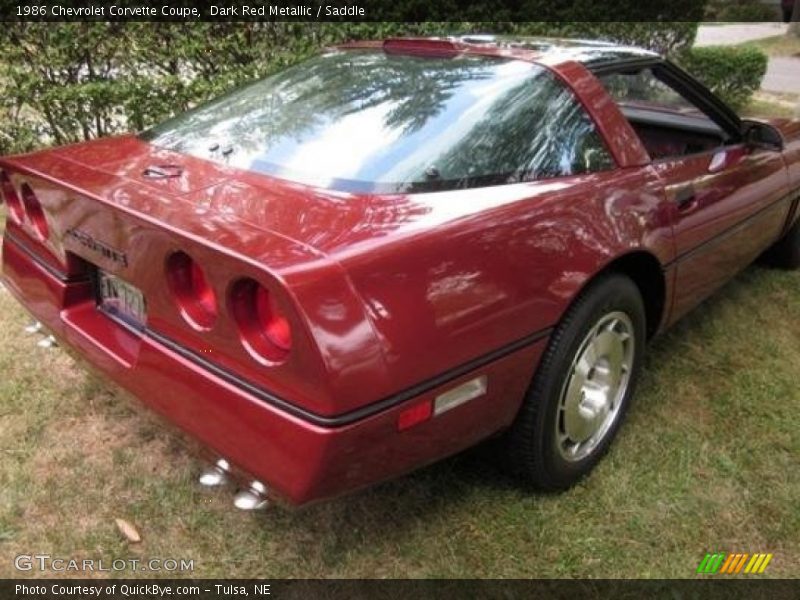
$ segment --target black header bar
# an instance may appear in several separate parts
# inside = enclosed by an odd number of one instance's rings
[[[493,21],[520,22],[543,21],[574,21],[576,13],[584,21],[600,22],[687,21],[702,21],[705,17],[705,2],[701,0],[644,1],[638,0],[331,0],[266,1],[262,0],[193,0],[113,0],[109,1],[19,0],[0,0],[0,21],[160,21],[183,22],[208,21],[233,22],[277,21],[361,22],[416,22]]]

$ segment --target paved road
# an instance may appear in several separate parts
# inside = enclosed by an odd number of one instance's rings
[[[695,46],[721,45],[732,45],[754,40],[785,34],[788,26],[783,23],[734,23],[721,25],[701,25],[698,29]]]
[[[800,58],[786,57],[772,57],[769,62],[767,72],[762,83],[762,89],[767,91],[800,94]]]
[[[727,25],[699,26],[695,46],[721,45],[731,45],[768,37],[785,34],[788,25],[780,23],[739,23]],[[762,83],[762,88],[764,91],[800,94],[800,58],[784,57],[774,57],[769,60],[767,72]]]

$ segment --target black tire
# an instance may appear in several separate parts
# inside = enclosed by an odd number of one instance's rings
[[[501,448],[505,465],[511,473],[536,489],[544,491],[557,491],[569,488],[591,471],[605,453],[623,421],[640,373],[646,338],[646,320],[644,304],[639,289],[631,279],[623,275],[614,273],[602,276],[588,286],[568,310],[552,335],[519,413],[510,429],[501,439]],[[626,314],[633,329],[632,363],[626,390],[622,396],[616,416],[593,449],[584,458],[567,460],[560,449],[559,435],[564,428],[565,411],[560,410],[561,399],[575,362],[583,352],[588,334],[608,315],[619,312]]]
[[[771,266],[787,269],[796,269],[800,268],[800,221],[797,221],[789,230],[782,239],[775,243],[764,255],[764,261]]]

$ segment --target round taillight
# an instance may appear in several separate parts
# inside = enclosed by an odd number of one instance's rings
[[[185,320],[194,328],[200,330],[207,330],[214,326],[218,313],[216,296],[213,289],[209,284],[200,265],[184,252],[180,251],[171,254],[167,261],[166,269],[168,285],[174,300]]]
[[[40,202],[31,188],[28,184],[22,184],[20,189],[25,212],[32,227],[37,236],[42,240],[46,240],[49,235],[49,230],[45,214]]]
[[[7,173],[0,171],[0,192],[2,192],[2,197],[8,206],[10,214],[14,221],[19,224],[24,220],[25,212],[24,207]]]
[[[274,296],[263,286],[254,280],[248,278],[238,281],[232,288],[230,303],[233,317],[238,327],[243,344],[257,359],[271,363],[283,361],[291,350],[292,342],[291,328],[288,320],[276,304]]]

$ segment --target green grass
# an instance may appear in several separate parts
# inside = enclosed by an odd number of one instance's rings
[[[740,112],[741,116],[748,117],[772,118],[776,117],[800,118],[800,94],[766,92],[762,90],[758,92],[752,97],[748,103]]]
[[[791,35],[780,35],[752,41],[749,41],[742,45],[754,46],[760,49],[770,56],[777,57],[788,57],[786,56],[800,57],[800,37]]]
[[[194,458],[197,447],[136,406],[136,401],[90,375],[61,350],[43,351],[20,333],[27,317],[6,290],[0,290],[0,548],[0,577],[19,577],[10,558],[20,553],[45,552],[54,556],[90,558],[168,557],[194,559],[196,577],[691,577],[706,551],[775,553],[767,576],[800,577],[800,388],[800,274],[751,267],[651,347],[640,391],[627,422],[608,457],[586,481],[561,496],[526,493],[494,470],[488,453],[480,448],[365,492],[293,512],[274,507],[259,515],[233,511],[230,490],[203,491],[193,481],[202,463]],[[142,544],[127,545],[113,525],[117,516],[135,523],[143,536]]]

